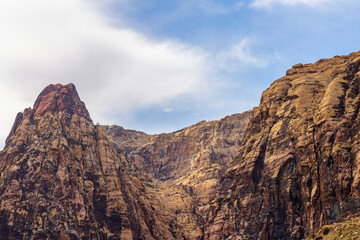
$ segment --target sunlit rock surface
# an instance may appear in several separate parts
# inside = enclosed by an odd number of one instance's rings
[[[153,187],[160,195],[166,208],[175,214],[175,221],[187,231],[192,239],[200,239],[203,234],[203,228],[209,208],[209,200],[216,195],[216,188],[222,175],[240,147],[242,138],[253,112],[249,111],[244,113],[231,115],[217,121],[203,121],[174,133],[151,135],[131,130],[127,130],[117,126],[103,126],[109,138],[119,151],[126,154],[128,161],[124,163],[129,172]]]
[[[283,77],[274,82],[263,94],[259,106],[253,109],[253,114],[238,153],[221,182],[219,189],[219,196],[213,202],[205,231],[204,239],[237,239],[241,236],[245,239],[298,239],[316,232],[321,226],[335,222],[348,215],[360,212],[360,172],[359,115],[360,97],[359,93],[360,79],[360,53],[354,53],[347,56],[339,56],[329,59],[323,59],[313,64],[297,64]]]
[[[5,148],[0,154],[0,239],[167,239],[182,238],[185,232],[172,222],[171,214],[165,209],[153,191],[145,186],[135,177],[129,175],[121,162],[122,155],[117,153],[109,142],[103,128],[93,124],[83,102],[81,102],[75,88],[72,84],[66,85],[57,84],[48,86],[39,96],[34,105],[33,109],[29,108],[17,116],[13,127],[7,140]]]

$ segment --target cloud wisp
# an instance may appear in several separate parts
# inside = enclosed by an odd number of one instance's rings
[[[219,52],[204,51],[198,47],[169,39],[161,40],[152,39],[135,30],[121,26],[106,15],[107,4],[112,1],[89,0],[30,0],[26,1],[16,0],[0,0],[0,63],[0,107],[8,113],[2,117],[0,127],[0,148],[2,147],[17,112],[32,105],[38,93],[47,85],[53,83],[74,83],[82,99],[86,104],[94,121],[104,124],[117,124],[119,119],[130,120],[137,110],[163,107],[163,112],[169,113],[176,112],[176,106],[182,106],[197,101],[210,105],[219,101],[212,96],[213,91],[219,97],[223,82],[222,72],[238,72],[239,65],[255,68],[268,65],[264,59],[252,54],[253,38],[244,38],[235,45]],[[198,7],[210,14],[221,14],[229,10],[214,2],[210,4],[200,1]],[[238,1],[231,4],[241,8],[242,4]]]
[[[114,27],[111,22],[99,9],[97,5],[85,0],[30,0],[25,2],[18,0],[0,0],[0,29],[2,37],[0,41],[0,77],[2,86],[0,90],[1,102],[1,108],[15,109],[9,113],[9,117],[3,117],[3,127],[0,138],[4,139],[9,131],[16,112],[32,104],[36,96],[42,88],[51,83],[64,83],[73,82],[77,87],[81,96],[86,103],[95,121],[108,121],[115,114],[129,115],[134,110],[162,103],[185,95],[190,97],[196,94],[200,87],[206,86],[206,56],[202,51],[191,46],[169,40],[159,41],[152,40],[134,30]]]
[[[220,52],[216,55],[215,59],[219,67],[226,70],[231,71],[241,69],[241,66],[248,68],[262,68],[267,66],[268,64],[266,57],[262,56],[257,56],[252,53],[253,45],[256,44],[256,40],[251,37],[244,37],[238,42],[234,44],[227,49]]]
[[[254,0],[251,4],[252,7],[259,8],[270,8],[276,5],[293,6],[301,5],[305,5],[311,7],[318,7],[323,5],[324,4],[330,3],[334,1],[332,0]]]
[[[234,11],[237,11],[242,8],[244,4],[241,1],[235,2],[231,4],[222,4],[216,1],[210,0],[192,0],[188,2],[190,3],[197,8],[202,11],[206,14],[215,16],[230,13]]]

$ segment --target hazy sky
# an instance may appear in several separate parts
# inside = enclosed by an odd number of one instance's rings
[[[94,122],[102,124],[114,124],[151,133],[174,131],[202,120],[218,119],[230,114],[244,111],[258,105],[262,92],[275,80],[285,74],[286,70],[296,63],[309,63],[317,60],[360,50],[360,3],[353,0],[145,0],[0,0],[0,105],[2,114],[0,120],[0,148],[2,148],[17,113],[27,107],[31,106],[42,89],[52,83],[74,83]]]

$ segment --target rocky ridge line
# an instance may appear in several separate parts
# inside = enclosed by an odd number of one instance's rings
[[[359,114],[360,102],[360,51],[346,56],[339,56],[329,59],[323,59],[313,64],[298,64],[287,71],[287,75],[275,81],[263,94],[259,106],[253,109],[253,115],[243,139],[239,152],[227,171],[218,190],[219,195],[211,208],[204,239],[220,239],[224,237],[229,239],[299,239],[317,231],[321,226],[339,221],[342,217],[360,212],[360,174],[359,154],[360,118]]]
[[[123,163],[129,171],[158,192],[165,206],[169,211],[174,213],[174,221],[183,227],[185,231],[190,232],[190,239],[201,239],[206,218],[209,212],[210,200],[216,193],[216,187],[221,177],[240,147],[242,138],[253,112],[249,111],[241,114],[234,114],[217,121],[202,121],[196,124],[173,133],[150,135],[116,126],[104,126],[105,131],[111,141],[120,152],[124,152],[128,160]]]
[[[4,149],[0,154],[0,239],[7,239],[161,239],[188,238],[180,226],[173,222],[171,213],[164,208],[156,192],[142,184],[136,177],[129,175],[121,163],[124,156],[117,153],[109,142],[103,128],[93,124],[83,102],[79,98],[75,88],[72,84],[64,85],[58,84],[47,86],[37,99],[33,109],[27,109],[22,113],[18,114]]]

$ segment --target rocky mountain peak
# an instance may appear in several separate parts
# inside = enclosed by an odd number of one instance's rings
[[[357,230],[351,234],[352,239],[359,236],[357,228],[352,227],[358,220],[360,206],[360,52],[349,55],[320,60],[312,64],[297,64],[287,71],[285,76],[277,80],[263,93],[259,106],[250,111],[240,114],[234,114],[217,121],[202,121],[194,125],[172,133],[151,135],[117,126],[104,126],[94,125],[73,84],[63,85],[50,85],[43,90],[32,107],[18,114],[4,149],[0,154],[0,239],[202,239],[207,240],[232,239],[302,239],[307,236],[338,236],[343,239],[350,235],[347,227]]]
[[[218,203],[214,204],[210,210],[209,225],[205,231],[204,239],[282,239],[301,239],[306,236],[310,236],[325,226],[340,221],[344,218],[360,212],[360,149],[359,145],[360,127],[360,51],[349,55],[320,60],[312,64],[297,64],[287,71],[286,76],[275,81],[262,95],[260,105],[253,109],[253,114],[245,133],[238,152],[219,185]],[[340,239],[347,239],[343,235]]]
[[[130,175],[122,165],[126,159],[124,155],[116,151],[109,142],[102,126],[95,126],[91,120],[84,104],[80,99],[73,84],[63,85],[50,85],[43,90],[35,102],[33,109],[27,108],[24,112],[17,115],[14,125],[7,140],[6,146],[0,154],[0,239],[147,239],[166,239],[183,238],[183,230],[173,220],[173,214],[165,209],[154,189],[144,186],[137,178]]]
[[[18,128],[25,119],[33,119],[37,117],[41,117],[48,113],[52,114],[57,113],[63,112],[72,115],[76,114],[78,117],[82,117],[89,121],[92,121],[83,101],[81,101],[74,84],[70,83],[65,85],[59,84],[51,84],[48,86],[40,93],[35,102],[33,108],[26,108],[23,112],[19,112],[16,117],[13,125],[9,135],[6,140],[6,146],[9,145],[10,141],[12,137],[15,133]]]
[[[75,113],[79,116],[83,117],[88,120],[91,120],[90,116],[85,106],[84,102],[81,101],[79,96],[73,83],[66,84],[68,85],[56,84],[57,85],[52,84],[46,87],[40,94],[36,100],[33,109],[35,116],[43,116],[45,113],[50,112],[52,113],[64,111],[70,114],[75,114]]]

